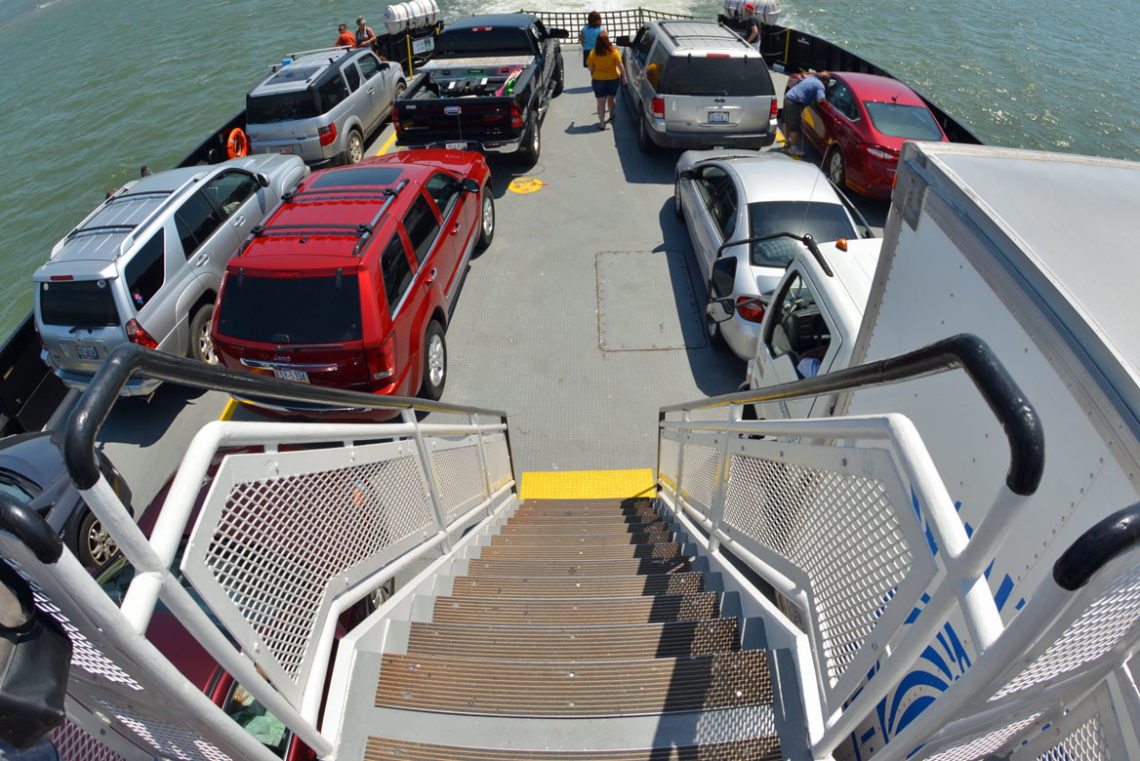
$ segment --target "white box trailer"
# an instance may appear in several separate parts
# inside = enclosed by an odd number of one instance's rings
[[[853,365],[891,357],[960,333],[976,334],[989,344],[1039,412],[1045,438],[1045,468],[1042,482],[993,561],[988,580],[1004,622],[1010,622],[1050,572],[1059,555],[1090,526],[1140,498],[1140,386],[1136,365],[1140,356],[1140,257],[1135,253],[1140,236],[1140,163],[980,146],[909,143],[904,148],[878,266],[851,360]],[[840,396],[835,415],[900,412],[913,419],[965,521],[977,527],[1002,488],[1011,457],[1004,434],[965,373],[945,373],[896,386],[859,390]],[[865,759],[879,749],[930,701],[968,670],[975,650],[960,622],[950,621],[932,647],[926,671],[916,670],[894,687],[880,705],[879,718],[855,731],[840,757]]]

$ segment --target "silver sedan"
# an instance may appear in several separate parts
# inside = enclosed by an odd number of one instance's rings
[[[709,299],[734,297],[736,308],[733,318],[718,324],[710,323],[710,335],[721,339],[742,359],[751,359],[755,354],[761,322],[772,292],[801,243],[783,236],[761,241],[753,239],[780,233],[811,234],[818,242],[874,236],[857,211],[816,166],[779,153],[723,150],[683,152],[676,167],[674,203],[676,214],[686,222],[699,268],[707,284]]]

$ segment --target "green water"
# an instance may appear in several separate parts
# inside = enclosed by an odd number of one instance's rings
[[[335,38],[336,24],[364,13],[373,27],[381,27],[385,4],[364,5],[333,0],[284,3],[261,0],[54,0],[0,0],[0,47],[6,70],[0,81],[0,111],[4,138],[0,146],[0,263],[6,275],[0,286],[0,334],[6,335],[31,308],[31,273],[47,256],[51,246],[101,200],[106,190],[135,177],[142,163],[159,170],[172,165],[242,107],[244,93],[283,52],[328,46]],[[914,85],[990,143],[1132,159],[1140,158],[1140,103],[1130,86],[1140,78],[1140,59],[1134,33],[1140,26],[1140,4],[1134,0],[1083,1],[1063,7],[1040,0],[962,0],[881,0],[811,5],[784,0],[787,25],[822,35],[875,62]],[[476,12],[519,9],[516,3],[443,0],[444,20]],[[713,18],[720,4],[666,0],[651,7]],[[572,0],[550,8],[603,10],[634,7],[618,0],[589,4]]]

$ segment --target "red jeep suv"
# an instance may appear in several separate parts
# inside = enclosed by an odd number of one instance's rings
[[[444,331],[471,254],[491,244],[495,221],[489,169],[480,153],[445,150],[417,150],[367,159],[356,165],[313,173],[281,202],[230,261],[219,293],[211,333],[217,355],[224,366],[306,383],[383,394],[439,398],[445,385],[447,365]]]

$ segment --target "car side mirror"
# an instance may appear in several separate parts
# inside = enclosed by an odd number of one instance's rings
[[[480,186],[476,180],[469,178],[464,178],[462,182],[462,187],[465,192],[474,193],[478,193],[480,190]]]
[[[547,31],[547,38],[567,39],[571,36],[567,30],[559,28],[549,28]]]
[[[706,307],[706,321],[714,323],[721,323],[733,318],[735,311],[735,304],[732,296],[711,300]]]
[[[263,173],[258,172],[255,176],[259,185],[264,188],[269,187],[270,183],[268,176]]]
[[[683,180],[690,180],[694,179],[695,175],[692,169],[688,169],[686,170],[682,170],[678,175],[678,179]]]
[[[391,68],[391,62],[384,61],[379,63],[380,70],[385,71]]]
[[[631,44],[631,39],[629,35],[619,35],[616,39],[616,45],[624,47],[629,47]]]

